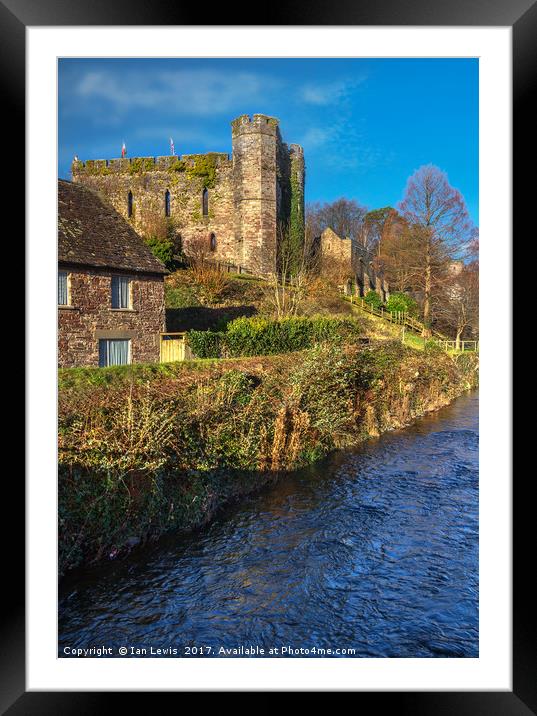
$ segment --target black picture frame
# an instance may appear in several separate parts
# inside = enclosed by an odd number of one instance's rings
[[[211,6],[211,25],[242,25],[511,26],[513,35],[513,80],[514,234],[521,234],[526,209],[532,205],[534,181],[526,178],[526,166],[534,167],[536,119],[529,106],[535,92],[537,60],[537,3],[532,0],[379,0],[368,2],[336,0],[328,4],[313,0],[294,0],[288,3],[259,6],[256,18],[251,4]],[[91,3],[80,0],[0,0],[0,77],[5,145],[2,150],[4,170],[9,167],[9,187],[4,206],[20,218],[24,216],[25,124],[25,30],[28,26],[109,25],[207,25],[205,9],[159,0],[95,0]],[[377,700],[374,706],[410,714],[448,714],[501,716],[537,714],[537,667],[536,663],[533,570],[527,550],[534,542],[530,475],[514,483],[513,546],[514,593],[513,604],[513,692],[358,692],[358,708],[371,698]],[[3,590],[4,605],[1,611],[0,671],[2,684],[0,702],[1,712],[14,716],[36,714],[93,714],[114,710],[120,713],[127,709],[125,693],[25,692],[24,561],[24,486],[20,471],[5,478],[5,510],[19,518],[10,525],[3,519],[4,573],[8,578]],[[136,693],[137,708],[150,697],[153,712],[156,693]],[[21,332],[20,305],[11,330]],[[38,157],[26,157],[28,170]]]

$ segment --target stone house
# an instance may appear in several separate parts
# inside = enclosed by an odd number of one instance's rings
[[[129,223],[94,191],[86,187],[62,180],[58,182],[58,361],[60,367],[117,365],[121,364],[159,361],[160,335],[165,329],[164,278],[166,270]]]
[[[76,159],[72,165],[72,181],[95,189],[142,235],[164,235],[173,240],[178,250],[199,255],[200,245],[209,259],[255,274],[272,273],[276,267],[279,240],[284,226],[303,227],[305,167],[302,147],[296,144],[287,145],[282,141],[278,119],[261,114],[240,116],[231,122],[232,154],[216,152],[155,157],[130,157],[80,161]]]

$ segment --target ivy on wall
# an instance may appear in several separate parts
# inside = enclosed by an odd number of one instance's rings
[[[215,187],[216,179],[217,164],[216,155],[212,154],[206,154],[204,155],[196,155],[192,164],[189,163],[186,168],[186,176],[190,179],[200,179],[203,187],[208,189]]]
[[[291,158],[290,181],[290,205],[289,236],[290,248],[293,258],[293,263],[295,268],[297,267],[303,250],[305,233],[304,200],[304,185],[303,181],[304,161],[302,156],[294,156]]]
[[[133,157],[129,165],[129,174],[138,174],[150,171],[154,171],[155,165],[153,158],[141,157]]]
[[[196,155],[190,160],[183,160],[177,159],[169,166],[168,171],[171,173],[179,172],[184,173],[189,180],[200,180],[201,187],[209,189],[214,187],[216,183],[217,171],[217,155],[209,153],[204,155]]]
[[[87,174],[93,176],[102,176],[109,175],[111,172],[107,166],[105,162],[92,160],[87,160],[84,167],[81,162],[78,162],[76,166],[74,165],[75,170],[79,168],[78,165],[81,165],[83,170]]]

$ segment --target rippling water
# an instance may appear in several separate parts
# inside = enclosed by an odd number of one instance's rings
[[[59,611],[59,654],[64,657],[64,647],[113,646],[116,653],[119,646],[177,648],[176,656],[185,656],[185,647],[211,647],[213,657],[220,648],[260,647],[268,654],[270,647],[353,649],[356,657],[478,657],[478,397],[476,393],[463,396],[450,406],[404,430],[386,434],[355,451],[338,454],[225,511],[210,526],[188,536],[174,535],[121,561],[74,573],[61,584]]]

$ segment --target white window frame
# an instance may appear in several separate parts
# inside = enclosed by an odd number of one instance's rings
[[[101,341],[109,341],[113,340],[116,341],[120,340],[125,341],[128,343],[127,359],[127,363],[118,365],[132,365],[132,338],[98,338],[98,358],[99,364],[98,362],[99,367],[114,367],[109,365],[101,366],[100,363],[100,347]]]
[[[71,305],[70,277],[70,272],[63,270],[58,270],[58,281],[61,274],[65,274],[66,294],[66,303],[59,303],[59,286],[57,287],[58,293],[58,307],[63,308],[67,307]]]
[[[112,310],[117,311],[126,311],[133,310],[132,291],[132,278],[129,276],[125,276],[121,274],[112,274],[111,278],[110,287],[110,296],[111,306]],[[125,279],[128,283],[128,306],[113,306],[114,296],[114,279]],[[119,295],[121,298],[121,291]]]

